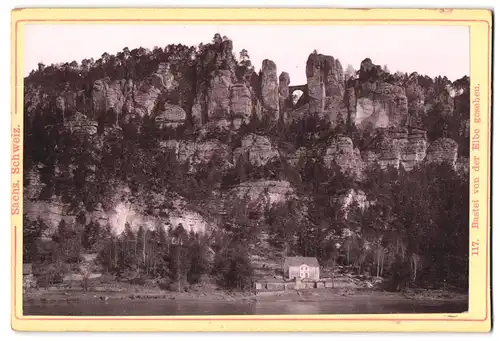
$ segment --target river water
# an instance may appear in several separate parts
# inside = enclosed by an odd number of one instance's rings
[[[441,301],[400,299],[396,300],[372,299],[345,299],[309,302],[305,301],[225,302],[210,302],[163,300],[119,300],[78,302],[24,303],[24,315],[101,316],[111,316],[116,315],[120,316],[177,315],[257,315],[310,314],[357,314],[432,313],[459,313],[466,312],[468,308],[468,301]]]

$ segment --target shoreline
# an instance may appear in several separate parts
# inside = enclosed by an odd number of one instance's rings
[[[467,294],[438,290],[426,290],[420,289],[403,292],[394,292],[366,289],[347,290],[339,289],[312,289],[279,291],[245,292],[212,291],[208,292],[172,292],[160,290],[114,291],[85,291],[65,290],[61,288],[50,288],[52,289],[32,290],[23,293],[23,304],[52,303],[103,302],[122,300],[164,300],[186,302],[211,302],[242,303],[286,301],[309,302],[350,300],[384,300],[399,301],[403,300],[426,301],[461,301],[469,299]]]

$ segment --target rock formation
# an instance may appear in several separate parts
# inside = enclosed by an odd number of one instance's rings
[[[252,99],[251,92],[245,84],[235,84],[231,87],[230,108],[233,128],[237,130],[241,127],[242,124],[249,124],[252,113]]]
[[[426,157],[425,161],[431,163],[438,163],[445,162],[449,164],[455,169],[458,155],[458,145],[455,141],[448,138],[441,138],[432,142],[427,150]]]
[[[307,83],[309,100],[309,112],[327,116],[333,122],[337,121],[340,113],[344,94],[344,79],[342,66],[340,61],[330,56],[314,53],[309,56],[307,61],[306,68]],[[345,117],[345,110],[343,110],[344,114]]]
[[[365,129],[385,128],[394,127],[399,128],[406,127],[408,118],[408,107],[407,98],[403,88],[386,82],[384,79],[384,74],[379,65],[374,65],[368,57],[362,62],[359,74],[359,86],[356,110],[355,122],[356,126]]]
[[[283,116],[285,109],[288,105],[289,92],[290,78],[289,74],[285,72],[282,72],[279,77],[279,91],[278,89],[279,99],[280,117],[284,117]]]
[[[270,60],[266,59],[262,61],[261,78],[261,86],[262,106],[266,116],[275,121],[278,119],[279,111],[279,90],[276,64]]]
[[[255,166],[263,166],[267,164],[271,160],[279,158],[279,154],[277,149],[273,147],[268,137],[252,134],[245,136],[242,140],[241,147],[237,148],[233,153],[234,163],[236,163],[239,158],[242,154],[247,153],[249,162]]]
[[[292,196],[294,192],[293,188],[288,181],[280,181],[260,180],[258,181],[250,181],[241,183],[232,190],[231,193],[240,199],[248,200],[250,202],[260,202],[263,204],[269,203],[270,204],[284,202],[288,196]]]
[[[331,168],[333,161],[340,167],[342,171],[346,172],[350,172],[356,175],[360,174],[362,167],[362,162],[359,150],[353,147],[353,142],[349,137],[338,135],[332,138],[327,148],[323,159],[326,166]]]
[[[160,112],[154,118],[156,126],[160,129],[167,127],[175,128],[181,125],[185,122],[187,116],[185,111],[180,107],[176,105],[172,105],[164,102],[163,108],[160,108]]]
[[[181,140],[183,141],[169,140],[164,143],[165,148],[174,151],[175,154],[179,162],[184,163],[188,163],[193,167],[197,165],[206,164],[216,157],[224,161],[229,161],[229,157],[231,154],[230,147],[216,140],[212,140],[201,142]]]
[[[79,112],[78,111],[75,115],[67,118],[64,123],[65,128],[71,133],[80,136],[91,136],[97,133],[98,123],[95,121],[87,118],[87,116]]]

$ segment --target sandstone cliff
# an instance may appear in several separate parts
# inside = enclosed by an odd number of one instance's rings
[[[367,58],[361,62],[358,74],[346,78],[340,61],[332,56],[312,53],[304,64],[307,84],[293,84],[287,71],[277,74],[278,67],[272,60],[264,59],[259,72],[235,59],[232,41],[226,38],[195,48],[173,44],[153,52],[138,48],[132,53],[109,56],[92,66],[65,70],[52,65],[25,80],[25,135],[27,144],[25,182],[25,213],[29,220],[43,219],[54,230],[62,220],[75,225],[77,216],[83,212],[87,222],[112,225],[115,232],[121,232],[126,222],[133,227],[180,224],[194,231],[208,231],[216,214],[220,217],[231,200],[247,200],[262,208],[289,200],[297,195],[297,189],[310,179],[304,164],[310,162],[333,173],[338,169],[358,182],[366,178],[366,171],[375,165],[383,169],[402,167],[408,171],[427,164],[448,163],[460,173],[468,173],[468,77],[452,83],[443,78],[431,79],[415,73],[404,75],[390,74]],[[293,104],[291,89],[304,89],[303,95]],[[187,204],[174,206],[172,197],[185,195]],[[364,193],[357,192],[345,200],[365,201]],[[112,184],[104,189],[103,180],[108,178]],[[137,197],[154,195],[159,196],[145,200]],[[205,208],[213,206],[215,210],[209,214]],[[70,196],[77,198],[75,203],[67,201]]]

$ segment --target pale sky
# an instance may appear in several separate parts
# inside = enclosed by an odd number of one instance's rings
[[[401,71],[410,73],[414,71],[434,77],[439,75],[446,76],[452,81],[469,74],[469,28],[465,26],[407,26],[403,25],[385,26],[314,26],[280,25],[189,25],[143,24],[87,24],[61,24],[25,25],[24,30],[24,76],[37,67],[38,62],[42,61],[46,64],[76,61],[80,63],[83,58],[98,58],[105,52],[115,54],[126,46],[131,50],[140,46],[151,49],[156,45],[163,47],[169,44],[181,44],[197,46],[200,42],[206,43],[211,41],[215,33],[228,36],[233,42],[235,56],[238,58],[240,49],[247,49],[252,62],[258,73],[263,59],[271,59],[277,64],[278,74],[284,71],[290,73],[291,85],[306,84],[305,66],[308,55],[315,49],[320,53],[332,56],[340,60],[345,70],[349,63],[357,70],[361,61],[369,56],[375,64],[387,65],[391,72]]]

